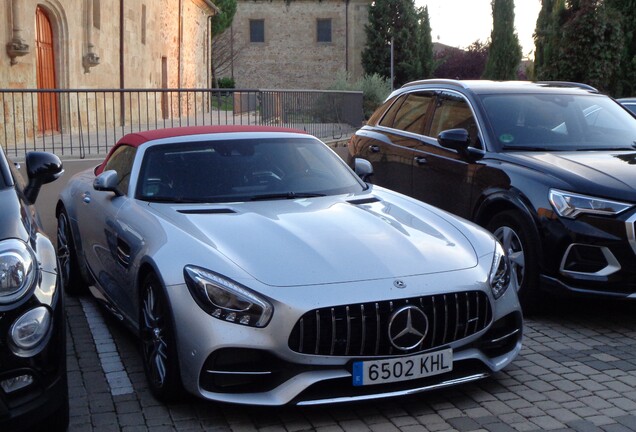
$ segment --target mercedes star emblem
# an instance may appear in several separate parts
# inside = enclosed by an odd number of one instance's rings
[[[407,305],[398,309],[393,313],[389,322],[388,330],[389,334],[389,339],[392,345],[399,350],[406,351],[413,349],[422,343],[428,331],[428,319],[422,310],[415,306],[411,305]]]

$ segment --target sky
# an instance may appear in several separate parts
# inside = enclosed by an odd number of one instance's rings
[[[485,43],[489,40],[492,29],[492,11],[491,0],[415,0],[416,6],[428,6],[433,42],[438,42],[451,46],[465,48],[477,40]],[[541,6],[541,0],[515,0],[515,28],[521,45],[524,58],[534,51],[534,42],[532,36],[536,26],[536,22]]]

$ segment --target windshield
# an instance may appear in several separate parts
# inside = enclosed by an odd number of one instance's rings
[[[496,142],[502,150],[572,151],[593,150],[633,150],[636,143],[636,120],[611,99],[605,96],[592,94],[578,95],[552,94],[499,94],[481,96]]]
[[[309,197],[360,192],[367,186],[348,168],[344,162],[319,140],[309,137],[305,138],[271,138],[220,140],[154,145],[145,152],[137,188],[137,198],[150,201],[167,202],[230,202]]]

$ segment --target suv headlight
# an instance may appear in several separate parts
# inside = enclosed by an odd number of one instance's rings
[[[509,286],[511,279],[511,270],[509,260],[505,253],[501,244],[497,240],[493,260],[489,276],[489,282],[493,295],[496,299],[500,298]]]
[[[556,212],[561,216],[567,218],[575,218],[580,214],[585,213],[603,215],[616,215],[630,208],[633,204],[626,203],[588,196],[552,189],[549,192],[549,200]]]
[[[16,239],[0,240],[0,304],[5,304],[16,301],[26,294],[32,286],[36,278],[37,270],[35,258],[32,251],[26,243]]]
[[[193,297],[199,306],[213,317],[225,321],[255,327],[264,327],[268,324],[273,312],[273,306],[266,300],[252,291],[234,282],[215,273],[193,266],[185,266],[184,271],[185,281]]]

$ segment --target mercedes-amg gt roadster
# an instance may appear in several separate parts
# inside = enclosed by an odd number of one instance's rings
[[[486,230],[424,203],[360,180],[370,174],[371,165],[360,159],[355,173],[336,153],[318,139],[298,130],[255,126],[200,126],[131,133],[120,139],[100,165],[75,175],[61,194],[57,207],[59,255],[63,262],[65,290],[72,295],[88,290],[138,335],[148,384],[158,399],[169,400],[185,390],[205,399],[232,403],[266,405],[334,403],[403,395],[469,382],[491,375],[508,365],[521,350],[523,319],[509,262],[500,244]]]

